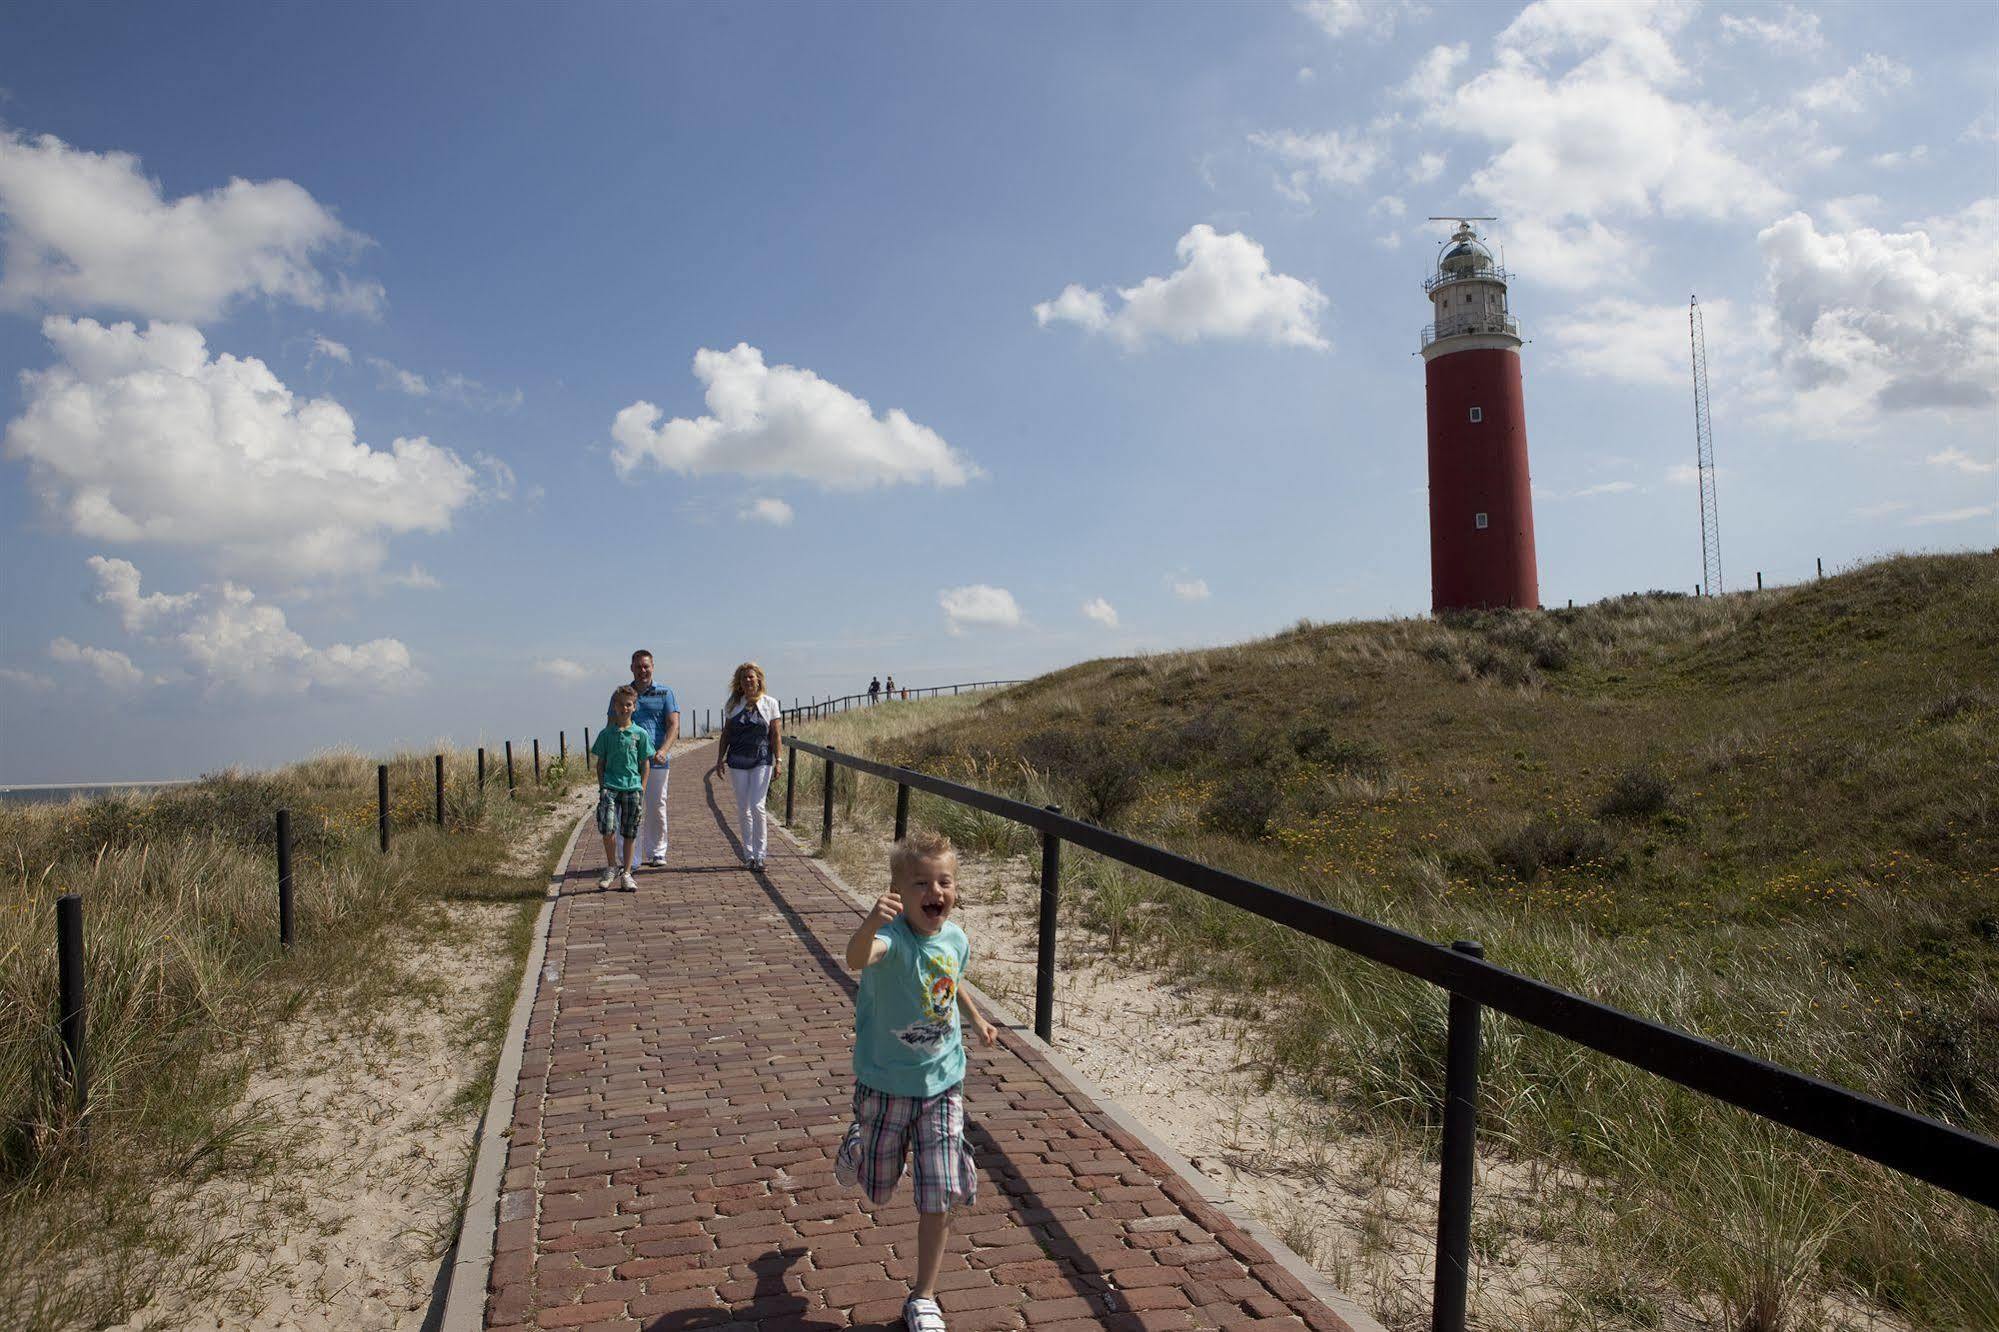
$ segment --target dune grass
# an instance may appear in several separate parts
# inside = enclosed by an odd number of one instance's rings
[[[510,942],[521,956],[545,878],[499,872],[509,842],[570,780],[560,764],[547,765],[541,787],[524,770],[518,799],[507,798],[504,769],[492,761],[481,793],[469,753],[448,754],[446,827],[434,826],[431,755],[402,754],[391,760],[392,851],[376,850],[375,759],[334,752],[270,773],[228,772],[155,794],[0,809],[0,1188],[0,1327],[102,1326],[150,1300],[159,1308],[229,1267],[235,1256],[184,1223],[176,1205],[213,1174],[275,1169],[282,1148],[235,1110],[260,1037],[310,1003],[380,1007],[389,981],[370,954],[448,926],[447,903],[464,900],[520,904]],[[90,1102],[80,1117],[61,1071],[55,997],[54,900],[67,891],[83,895]],[[297,944],[288,954],[278,942],[274,815],[279,807],[292,811]],[[511,967],[480,1031],[467,1033],[470,1098],[483,1097],[514,977]]]
[[[1500,965],[1988,1135],[1999,1132],[1999,555],[1897,558],[1801,587],[1708,600],[1654,593],[1558,612],[1300,627],[1240,647],[1085,663],[920,723],[914,710],[888,726],[866,713],[803,726],[806,737],[1068,810],[1209,862],[1440,941],[1474,937]],[[1999,1226],[1991,1213],[1512,1022],[1488,1017],[1481,1091],[1484,1149],[1586,1173],[1592,1204],[1564,1220],[1611,1260],[1548,1327],[1657,1326],[1669,1301],[1734,1332],[1837,1326],[1826,1297],[1860,1303],[1920,1327],[1999,1327]],[[1190,974],[1256,1018],[1264,1078],[1310,1089],[1364,1127],[1433,1132],[1439,1115],[1444,995],[1236,910],[1083,854],[1067,861],[1075,918],[1146,962]],[[990,853],[1027,853],[1034,835],[983,814],[919,798],[917,814]],[[842,807],[869,821],[891,817],[886,784],[847,775]],[[818,764],[800,769],[800,807],[816,825]]]

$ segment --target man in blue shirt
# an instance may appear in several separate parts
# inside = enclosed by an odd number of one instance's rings
[[[639,649],[631,657],[632,685],[637,697],[631,723],[645,731],[651,743],[652,752],[648,767],[643,795],[643,818],[637,852],[648,868],[665,865],[669,840],[666,819],[670,752],[679,734],[680,716],[672,689],[653,684],[654,660],[649,650]]]

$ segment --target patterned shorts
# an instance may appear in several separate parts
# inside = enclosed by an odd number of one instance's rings
[[[642,818],[641,791],[615,791],[601,787],[596,810],[596,827],[601,834],[610,835],[614,830],[625,839],[635,839],[639,834]]]
[[[922,1214],[946,1213],[956,1206],[970,1206],[977,1198],[977,1176],[970,1151],[965,1144],[962,1084],[928,1098],[892,1095],[857,1083],[853,1103],[854,1119],[839,1150],[841,1156],[855,1165],[859,1185],[872,1202],[883,1205],[891,1197],[914,1147],[913,1175],[916,1210]]]

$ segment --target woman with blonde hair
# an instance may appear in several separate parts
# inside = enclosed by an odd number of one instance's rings
[[[715,768],[717,776],[727,769],[736,796],[743,861],[754,870],[764,869],[768,835],[768,822],[764,801],[781,762],[780,707],[766,691],[763,671],[755,662],[744,662],[733,671]]]

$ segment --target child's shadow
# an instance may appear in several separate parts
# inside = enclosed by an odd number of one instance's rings
[[[645,1332],[695,1332],[730,1320],[747,1324],[780,1318],[788,1332],[855,1332],[870,1325],[850,1325],[831,1316],[812,1317],[813,1296],[788,1288],[783,1274],[810,1252],[803,1246],[771,1251],[749,1263],[755,1275],[755,1287],[748,1301],[738,1301],[725,1308],[692,1308],[670,1312],[643,1324]],[[874,1327],[900,1327],[900,1321]]]

